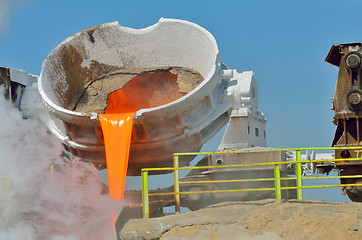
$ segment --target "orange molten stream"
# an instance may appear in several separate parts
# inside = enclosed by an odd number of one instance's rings
[[[106,152],[106,157],[108,177],[109,191],[111,197],[115,199],[123,199],[124,193],[125,180],[127,172],[128,161],[130,145],[134,113],[122,113],[120,114],[100,114],[99,116],[103,133]]]
[[[177,75],[167,72],[156,72],[154,73],[148,73],[137,76],[130,81],[122,88],[108,95],[108,100],[107,107],[104,114],[99,114],[99,117],[103,133],[106,155],[109,189],[110,196],[115,199],[123,199],[128,165],[129,154],[133,124],[133,117],[136,111],[146,108],[156,107],[173,101],[181,97],[186,94],[179,92],[177,81]]]

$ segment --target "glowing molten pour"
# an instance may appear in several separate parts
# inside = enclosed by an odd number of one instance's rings
[[[130,81],[122,88],[108,95],[107,107],[104,114],[99,114],[102,129],[104,138],[107,165],[109,189],[110,196],[115,199],[123,199],[124,195],[124,190],[126,179],[131,138],[133,125],[133,117],[136,111],[145,108],[150,108],[159,106],[173,101],[186,94],[180,93],[177,82],[177,75],[167,72],[156,72],[154,73],[148,73],[137,76]]]
[[[111,197],[115,199],[123,199],[124,195],[125,179],[126,179],[128,163],[130,145],[133,122],[133,117],[134,113],[124,113],[120,114],[103,114],[99,115],[104,138],[104,142],[106,151],[106,156],[108,176],[109,192]]]

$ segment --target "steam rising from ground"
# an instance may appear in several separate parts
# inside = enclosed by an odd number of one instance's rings
[[[7,31],[11,16],[11,14],[10,13],[13,8],[19,5],[24,4],[30,2],[27,0],[0,0],[0,37]]]
[[[96,176],[96,169],[79,162],[60,157],[61,151],[61,145],[59,141],[48,133],[46,128],[35,119],[23,120],[20,112],[12,107],[0,93],[0,210],[0,240],[37,239],[67,240],[82,239],[115,239],[115,231],[111,222],[111,212],[115,211],[117,215],[120,211],[120,202],[113,202],[107,194],[101,194],[103,187],[102,183]],[[51,160],[55,162],[53,173],[49,169]]]

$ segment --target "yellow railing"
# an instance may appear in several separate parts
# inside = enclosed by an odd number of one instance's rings
[[[173,162],[174,167],[156,168],[145,168],[141,170],[142,182],[142,197],[143,217],[149,217],[149,196],[174,195],[175,199],[175,212],[180,213],[180,194],[193,194],[214,193],[231,192],[254,191],[275,191],[275,199],[281,199],[281,190],[296,189],[297,193],[297,199],[303,199],[302,189],[337,187],[358,186],[362,186],[362,184],[341,184],[327,185],[303,186],[302,181],[304,179],[311,179],[354,178],[362,178],[362,175],[335,176],[315,177],[302,177],[302,163],[309,163],[334,162],[361,161],[362,157],[361,158],[310,160],[301,160],[301,151],[310,150],[328,150],[345,149],[360,151],[362,147],[332,147],[328,148],[286,148],[274,149],[252,150],[236,151],[212,152],[174,153]],[[221,154],[225,154],[259,152],[274,152],[277,151],[296,151],[296,161],[267,162],[263,163],[240,164],[234,165],[210,166],[183,167],[179,167],[179,156],[188,156]],[[179,171],[182,170],[205,169],[222,168],[238,168],[256,166],[267,166],[272,164],[274,167],[274,178],[243,179],[226,180],[208,181],[179,182]],[[274,188],[261,188],[239,189],[216,190],[206,191],[198,191],[180,192],[180,184],[207,183],[248,182],[252,182],[255,181],[274,181]],[[148,171],[174,171],[174,192],[156,193],[149,193],[148,184]],[[284,164],[291,164],[295,164],[296,170],[295,177],[280,177],[280,166]],[[296,186],[282,187],[281,184],[281,180],[291,180],[289,179],[296,180]]]
[[[4,191],[6,192],[4,193],[7,193],[11,191],[13,184],[12,186],[12,182],[8,177],[8,176],[3,175],[5,176],[0,176],[0,178],[2,182]],[[49,170],[52,174],[54,171],[54,162],[52,162],[54,161],[50,162]]]
[[[2,180],[3,188],[5,192],[6,193],[10,192],[11,188],[12,188],[12,184],[10,180],[9,180],[7,176],[2,176],[0,177]]]

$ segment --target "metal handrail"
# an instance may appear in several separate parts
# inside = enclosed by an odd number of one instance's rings
[[[1,178],[3,182],[2,185],[3,183],[3,188],[5,191],[5,193],[11,192],[10,191],[12,187],[12,184],[10,180],[9,180],[7,176],[0,176],[0,178]]]
[[[7,177],[9,176],[4,175],[2,176],[0,176],[0,180],[1,178],[3,183],[3,188],[4,188],[6,193],[10,192],[10,191],[12,188],[12,181]],[[50,161],[49,169],[50,173],[53,173],[54,171],[54,161],[52,161],[51,163]]]
[[[180,194],[210,193],[232,192],[251,191],[275,191],[275,199],[281,199],[281,190],[296,189],[297,193],[297,199],[303,199],[302,190],[310,188],[344,187],[349,186],[362,186],[362,184],[339,184],[329,185],[307,186],[302,186],[302,179],[308,179],[357,178],[362,178],[362,175],[335,176],[319,177],[302,177],[302,163],[335,162],[357,161],[361,161],[362,158],[325,159],[321,160],[301,160],[301,151],[308,150],[338,150],[336,149],[350,150],[357,149],[361,151],[362,147],[329,147],[328,148],[314,147],[309,148],[287,148],[267,149],[232,151],[208,152],[174,153],[173,162],[174,167],[154,168],[145,168],[141,170],[142,182],[142,197],[143,217],[149,217],[149,196],[171,195],[175,195],[175,213],[180,213]],[[203,155],[239,153],[262,152],[273,152],[276,151],[296,151],[296,161],[291,161],[258,163],[215,166],[179,167],[179,156]],[[268,165],[274,165],[274,178],[243,179],[229,180],[205,181],[191,181],[179,182],[179,170],[185,170],[219,168],[229,168],[257,166],[265,166]],[[265,181],[274,181],[274,188],[241,189],[216,190],[204,191],[180,192],[180,184],[204,183],[227,182]],[[148,171],[174,171],[174,192],[160,193],[149,193],[148,186]],[[280,165],[294,163],[296,166],[296,177],[280,177]],[[296,187],[281,187],[281,180],[289,180],[294,178],[296,181]]]

